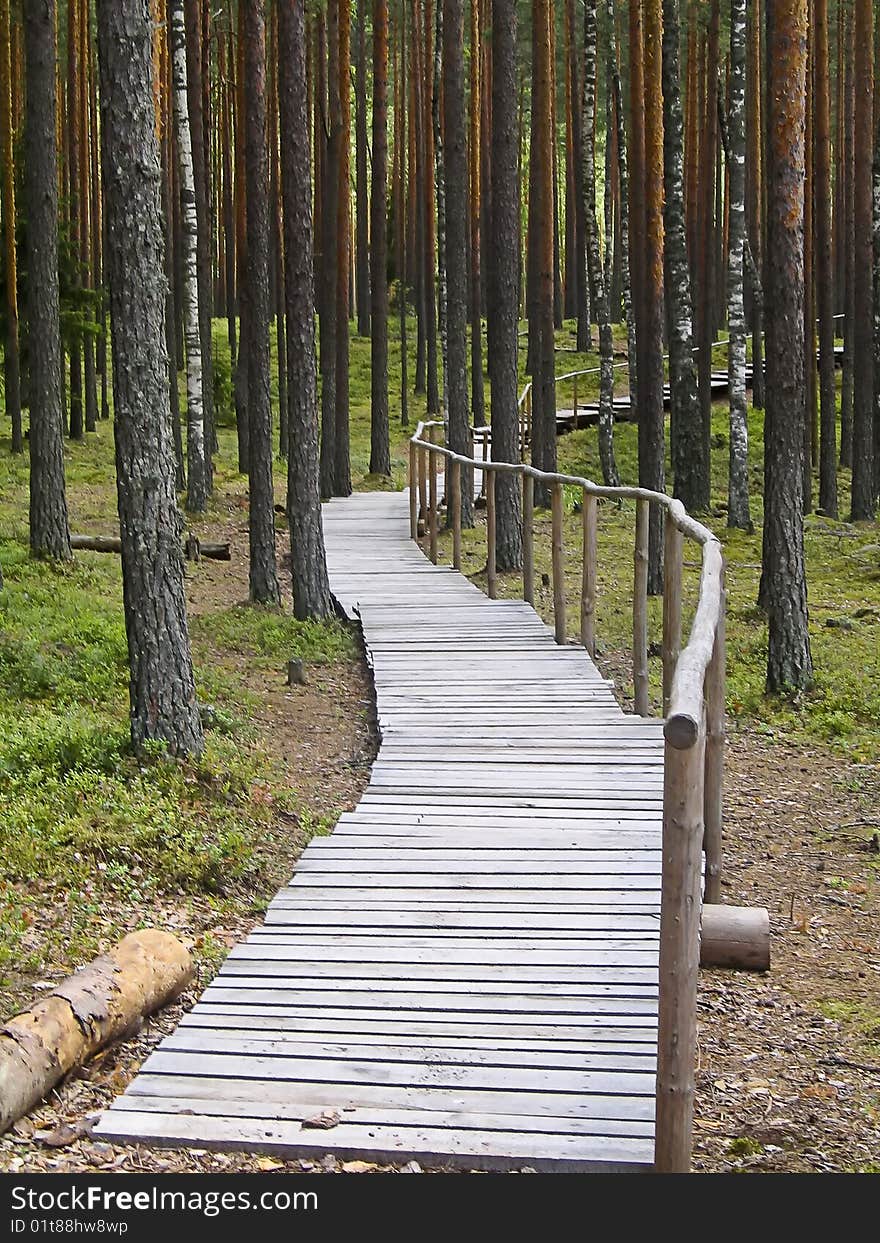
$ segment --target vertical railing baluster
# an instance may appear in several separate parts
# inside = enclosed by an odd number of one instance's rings
[[[522,533],[523,537],[523,597],[526,602],[534,605],[534,480],[532,476],[524,472],[522,477],[523,497]]]
[[[432,447],[428,452],[429,464],[429,548],[431,562],[436,565],[438,560],[438,488],[436,454]],[[431,444],[434,444],[434,428],[432,427],[430,433]]]
[[[682,590],[683,536],[672,516],[667,510],[665,524],[662,662],[663,660],[663,715],[667,714],[675,669],[681,649]]]
[[[581,605],[581,643],[591,657],[595,657],[596,637],[595,619],[597,588],[597,498],[584,489],[582,507],[583,537],[583,559]]]
[[[427,471],[428,461],[428,450],[420,444],[418,450],[418,478],[419,500],[419,511],[423,526],[422,533],[427,535],[428,527]]]
[[[633,675],[635,712],[642,716],[649,716],[648,646],[647,631],[648,544],[649,536],[649,501],[639,498],[637,505],[634,561],[633,640]]]
[[[452,507],[453,531],[453,569],[461,570],[461,551],[462,537],[461,514],[461,462],[453,461],[451,471],[451,490],[450,503]]]
[[[566,600],[565,596],[563,526],[564,512],[564,488],[561,482],[555,481],[551,488],[552,539],[552,569],[555,635],[557,643],[562,644],[566,642]]]
[[[576,372],[573,377],[574,386],[573,391],[573,426],[575,431],[579,430],[578,397],[578,376]]]
[[[409,444],[409,459],[408,472],[409,496],[410,536],[415,542],[418,538],[418,498],[417,483],[418,469],[417,465],[418,451],[416,444],[411,440]]]
[[[721,606],[711,661],[707,672],[705,688],[707,719],[704,796],[705,903],[719,903],[721,896],[723,804],[723,780],[725,737],[726,628],[725,623],[726,594],[722,586]]]
[[[487,589],[489,598],[495,600],[497,595],[496,551],[497,547],[496,506],[496,472],[491,470],[486,472],[485,481],[487,508]]]

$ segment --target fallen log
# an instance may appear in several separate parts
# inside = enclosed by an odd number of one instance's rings
[[[0,1028],[0,1134],[42,1100],[55,1084],[109,1043],[137,1029],[142,1018],[176,998],[193,978],[194,970],[189,951],[175,936],[155,928],[128,934],[114,949],[93,961]]]
[[[730,967],[744,970],[767,971],[770,966],[770,927],[769,912],[764,908],[748,908],[704,903],[702,910],[700,953],[700,965],[704,967]]]
[[[203,557],[211,559],[227,561],[231,560],[231,550],[229,542],[220,542],[202,541],[191,535],[187,539],[184,549],[187,559],[197,560]],[[81,550],[109,553],[121,554],[121,537],[80,535],[71,535],[71,547],[74,551]]]

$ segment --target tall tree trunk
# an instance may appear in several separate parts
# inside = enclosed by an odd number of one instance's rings
[[[428,415],[439,415],[441,410],[438,376],[437,328],[437,307],[435,265],[436,252],[434,162],[432,107],[434,61],[432,43],[433,20],[431,2],[427,0],[425,7],[425,18],[421,115],[423,120],[423,137],[424,155],[422,192],[424,229],[424,290],[426,357],[426,407]]]
[[[357,331],[360,336],[370,335],[371,292],[370,285],[370,253],[367,160],[366,17],[367,0],[356,0],[356,57],[355,118],[356,140],[356,274],[355,287],[357,311]],[[375,45],[373,51],[373,72],[375,73]]]
[[[238,10],[237,45],[236,49],[235,136],[236,261],[237,265],[236,280],[239,322],[240,328],[235,377],[235,399],[238,451],[238,469],[240,473],[249,474],[249,460],[250,422],[248,384],[249,368],[248,355],[250,335],[244,328],[250,317],[247,245],[246,140],[244,38],[245,5],[240,3]]]
[[[6,289],[6,332],[4,360],[5,398],[6,412],[11,421],[12,451],[20,454],[23,450],[20,378],[17,284],[15,183],[13,150],[10,0],[0,0],[0,159],[4,173],[0,181],[0,204],[3,210]]]
[[[588,141],[583,146],[583,187],[585,228],[590,281],[599,330],[600,374],[599,417],[599,447],[603,481],[608,486],[619,486],[620,480],[614,455],[613,432],[614,363],[613,354],[613,333],[608,303],[607,288],[600,252],[596,204],[595,144]],[[583,134],[592,134],[596,117],[597,51],[597,0],[584,0],[584,49]],[[610,238],[606,236],[606,247],[610,247]]]
[[[731,0],[729,148],[730,206],[728,285],[730,429],[728,507],[728,526],[750,531],[752,527],[749,505],[748,438],[746,387],[746,346],[747,332],[744,298],[745,216],[745,163],[746,141],[745,108],[746,80],[746,0]]]
[[[752,356],[752,403],[755,409],[764,409],[764,354],[763,289],[756,288],[763,266],[763,186],[762,65],[761,0],[749,0],[747,62],[747,152],[746,163],[748,239],[753,265],[750,270]],[[751,276],[752,270],[757,275],[757,281]]]
[[[615,119],[617,128],[616,143],[620,205],[620,228],[621,280],[627,336],[628,383],[631,408],[638,409],[638,384],[637,333],[631,271],[630,184],[623,99],[618,62],[616,27],[614,19],[614,0],[606,0],[606,10],[609,22],[609,37],[613,37],[614,45],[610,53],[615,66],[611,74]]]
[[[79,255],[83,285],[88,292],[93,290],[90,206],[91,198],[91,147],[89,101],[90,34],[88,0],[80,0],[81,8],[78,27],[79,39],[79,65],[77,103],[82,148],[79,169],[80,250]],[[92,432],[96,431],[98,414],[97,385],[94,336],[90,330],[83,334],[84,391],[85,403],[85,429]],[[89,306],[82,311],[85,322],[92,321],[93,313]]]
[[[310,148],[307,104],[305,15],[302,0],[278,0],[278,67],[284,235],[285,287],[289,406],[288,515],[290,530],[294,615],[300,619],[331,617],[332,613],[321,517],[319,482],[317,389],[315,346]]]
[[[855,246],[853,360],[854,389],[852,467],[852,521],[871,520],[875,515],[873,448],[874,388],[873,331],[873,227],[874,85],[872,0],[855,0],[854,131],[854,194]]]
[[[434,146],[437,219],[438,314],[438,328],[441,350],[442,398],[441,402],[444,421],[448,419],[448,334],[447,330],[446,219],[445,174],[441,112],[443,13],[442,0],[438,0],[435,11],[436,17],[433,72],[432,119]]]
[[[106,266],[112,329],[115,446],[122,555],[123,598],[129,657],[132,743],[139,753],[149,741],[161,741],[176,756],[199,755],[203,745],[188,634],[180,517],[174,491],[174,456],[167,410],[167,360],[164,337],[164,263],[160,198],[160,165],[152,90],[153,73],[150,11],[141,0],[97,0],[101,102],[101,130],[107,228]]]
[[[630,278],[636,348],[637,406],[631,397],[631,406],[640,412],[642,405],[642,373],[644,365],[644,317],[645,281],[644,240],[646,227],[645,210],[645,100],[644,55],[642,21],[642,0],[630,0],[628,31],[630,106],[629,110],[630,126],[628,150],[630,202],[629,233],[633,243],[630,250]]]
[[[843,352],[841,386],[840,466],[851,467],[853,460],[854,341],[856,307],[855,296],[855,268],[856,254],[854,132],[855,85],[854,78],[855,46],[855,30],[853,16],[853,0],[847,0],[844,6],[844,131],[843,135],[844,195],[844,305]]]
[[[68,0],[67,53],[67,185],[69,242],[72,253],[77,256],[79,249],[79,168],[81,156],[80,137],[80,115],[77,107],[78,89],[80,2],[76,0]],[[70,400],[69,433],[71,440],[82,440],[84,431],[84,416],[82,386],[82,346],[81,335],[75,324],[69,331],[68,345],[70,360]],[[75,291],[80,287],[79,269],[75,266],[71,282]]]
[[[531,256],[533,290],[531,301],[529,331],[532,368],[532,461],[541,471],[556,471],[557,449],[555,363],[555,345],[553,313],[553,218],[550,23],[552,10],[549,0],[534,0],[532,7],[532,107],[530,157],[530,206],[528,243]],[[536,503],[549,504],[549,488],[539,483],[535,490]],[[584,153],[591,136],[584,132]]]
[[[449,359],[448,395],[448,443],[453,452],[470,457],[467,361],[468,276],[467,268],[468,216],[467,189],[468,185],[464,85],[464,24],[462,0],[443,0],[443,90],[447,224],[447,324]],[[461,520],[464,527],[473,526],[473,479],[471,470],[463,466],[461,477]],[[450,496],[447,521],[452,522],[452,505]]]
[[[706,73],[706,106],[701,149],[701,178],[702,182],[700,242],[698,266],[699,276],[699,302],[697,324],[699,379],[703,437],[703,453],[706,472],[710,473],[711,420],[712,406],[711,385],[716,273],[715,254],[717,226],[716,215],[716,159],[718,147],[718,80],[720,57],[720,0],[711,0]]]
[[[168,13],[171,48],[174,100],[174,113],[177,142],[183,246],[183,310],[186,356],[187,394],[187,486],[186,507],[189,512],[205,512],[207,493],[202,355],[199,309],[199,288],[197,263],[198,231],[193,166],[193,151],[188,109],[186,46],[183,0],[170,0]]]
[[[645,272],[643,354],[639,372],[639,392],[640,398],[638,436],[639,485],[661,492],[665,490],[665,438],[663,348],[664,291],[663,256],[663,174],[662,24],[661,0],[643,0],[645,59]],[[649,594],[661,594],[663,587],[663,516],[659,506],[651,506],[649,522],[648,588]]]
[[[835,281],[832,260],[831,203],[831,126],[829,68],[829,23],[828,0],[814,0],[815,36],[815,105],[816,131],[814,187],[816,216],[816,279],[819,325],[820,425],[819,506],[825,515],[834,518],[838,516],[836,402],[834,305],[835,301]]]
[[[479,0],[470,0],[470,287],[471,302],[470,311],[471,337],[471,410],[474,427],[485,425],[484,383],[482,355],[482,331],[481,310],[482,304],[481,249],[481,136],[480,132],[481,114],[480,43]]]
[[[165,338],[168,357],[168,406],[172,429],[175,457],[175,488],[179,493],[186,489],[186,476],[180,414],[180,402],[176,361],[176,348],[175,329],[176,320],[173,227],[174,212],[173,197],[176,182],[173,172],[175,146],[170,115],[172,107],[171,64],[170,50],[166,39],[163,44],[163,94],[164,98],[161,152],[162,168],[162,212],[164,229],[166,290],[165,299]]]
[[[371,320],[371,436],[370,473],[386,476],[391,474],[389,434],[388,372],[387,210],[387,134],[388,118],[387,95],[388,65],[388,0],[373,0],[373,65],[371,231],[370,272]]]
[[[398,307],[401,381],[400,390],[400,422],[402,429],[409,426],[408,405],[408,352],[407,329],[408,252],[406,223],[408,142],[407,127],[407,55],[405,6],[401,5],[401,14],[399,48],[399,66],[396,80],[395,133],[398,143],[398,192],[395,204],[396,262],[398,281]]]
[[[336,191],[337,222],[336,279],[336,369],[334,471],[334,495],[347,496],[352,492],[349,438],[349,316],[351,245],[350,168],[351,109],[350,104],[350,0],[336,0],[338,7],[338,87],[334,99],[338,100],[339,150],[338,181]]]
[[[212,231],[209,168],[206,150],[206,138],[210,128],[210,117],[205,104],[206,88],[210,81],[210,48],[203,44],[201,0],[185,0],[186,59],[189,118],[192,151],[197,231],[196,254],[198,289],[199,329],[202,363],[202,393],[204,424],[204,471],[206,492],[211,493],[213,485],[213,470],[212,455],[217,446],[213,401],[213,342]]]
[[[588,352],[592,347],[591,319],[587,267],[585,222],[583,212],[583,196],[579,189],[583,184],[583,121],[581,105],[582,95],[582,66],[579,51],[578,24],[576,20],[576,0],[567,0],[568,17],[571,25],[572,37],[569,51],[572,100],[572,138],[574,169],[574,179],[576,190],[574,200],[575,222],[575,251],[573,257],[573,278],[575,282],[577,325],[576,349],[580,352]]]
[[[577,273],[575,199],[578,192],[578,183],[574,160],[573,113],[576,102],[573,93],[572,63],[575,54],[573,49],[574,33],[572,26],[574,11],[574,0],[566,0],[564,20],[565,44],[564,98],[566,127],[565,140],[565,196],[564,200],[565,222],[565,269],[563,314],[566,319],[575,319],[577,314]]]
[[[663,32],[662,55],[664,117],[664,183],[665,193],[664,226],[665,230],[664,275],[667,315],[669,327],[669,365],[671,400],[670,423],[674,493],[691,513],[709,509],[709,478],[703,451],[703,438],[694,350],[693,311],[687,244],[684,189],[684,137],[680,77],[680,0],[663,0]]]
[[[231,368],[235,371],[237,350],[236,315],[236,246],[232,150],[233,146],[232,117],[230,103],[233,87],[234,58],[230,55],[227,75],[224,51],[226,45],[221,36],[218,43],[219,70],[221,77],[222,103],[221,126],[222,198],[225,271],[225,282],[227,330]]]
[[[268,167],[266,144],[266,52],[264,0],[244,0],[244,63],[247,88],[245,99],[245,167],[247,202],[247,319],[242,326],[247,338],[249,425],[249,538],[250,556],[249,583],[250,599],[256,603],[278,603],[280,599],[276,564],[271,422],[269,329],[270,325]]]
[[[813,92],[814,57],[813,44],[812,0],[807,0],[808,55],[806,73],[805,125],[804,305],[805,395],[802,465],[804,480],[802,501],[805,515],[813,509],[813,463],[818,457],[817,399],[817,372],[816,313],[813,258],[814,252],[814,195],[813,158],[814,136]]]
[[[519,462],[520,458],[518,394],[519,226],[519,162],[516,99],[516,55],[518,27],[516,8],[505,0],[492,0],[492,89],[491,134],[492,191],[488,262],[489,275],[488,320],[488,363],[491,393],[492,454],[498,461]],[[519,486],[515,476],[503,473],[496,476],[496,563],[499,570],[517,569],[522,563],[522,539]]]
[[[28,222],[26,259],[28,275],[27,323],[30,355],[40,363],[32,367],[29,380],[30,431],[30,546],[33,556],[69,560],[71,556],[63,450],[62,371],[58,263],[58,182],[56,126],[56,23],[55,0],[41,0],[24,6],[24,27],[28,85],[24,156],[24,204]]]
[[[769,634],[767,691],[806,688],[812,675],[808,622],[802,507],[801,432],[804,403],[803,270],[805,73],[807,44],[806,0],[766,0],[768,53],[767,125],[768,129],[767,372],[767,401],[765,443],[765,513],[763,563],[763,589],[769,615]]]

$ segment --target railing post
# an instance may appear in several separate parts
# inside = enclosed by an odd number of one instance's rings
[[[663,715],[667,716],[675,669],[681,650],[683,536],[671,515],[667,510],[665,521],[663,616],[663,643],[662,650],[663,672]]]
[[[418,449],[418,474],[419,510],[423,524],[423,534],[427,534],[428,524],[427,479],[428,450],[419,444]]]
[[[579,418],[578,413],[578,377],[576,372],[573,378],[574,382],[573,399],[573,427],[576,432],[578,429]]]
[[[412,540],[417,541],[418,537],[418,503],[417,480],[418,471],[417,464],[418,453],[416,444],[411,440],[409,444],[409,465],[408,470],[409,494],[410,535]]]
[[[562,482],[553,482],[551,490],[552,539],[552,568],[555,636],[557,643],[564,644],[566,639],[566,606],[563,558],[564,552],[563,541],[564,493]]]
[[[637,504],[634,567],[633,634],[633,657],[634,704],[636,713],[642,716],[649,716],[648,652],[647,631],[648,542],[649,538],[649,504],[648,500],[638,499]]]
[[[523,598],[527,603],[534,604],[534,478],[527,473],[523,473],[523,517]]]
[[[704,786],[704,825],[705,874],[704,901],[711,904],[719,902],[722,871],[723,777],[725,740],[725,709],[726,651],[725,624],[726,594],[722,587],[720,611],[711,661],[707,671],[705,687],[707,720],[707,732]]]
[[[595,623],[597,572],[597,498],[584,490],[582,505],[583,533],[583,562],[581,604],[581,643],[591,657],[595,657]]]
[[[451,471],[451,499],[453,527],[453,569],[461,570],[461,462],[453,461]]]
[[[428,450],[429,464],[429,549],[431,562],[436,565],[438,560],[438,489],[436,455],[432,447]],[[431,428],[431,442],[434,443],[434,429]]]
[[[495,600],[497,596],[496,552],[497,542],[496,513],[496,472],[491,470],[484,473],[487,507],[487,590],[489,598]]]
[[[702,725],[693,744],[679,750],[667,740],[665,747],[659,976],[659,1010],[655,1148],[655,1171],[663,1173],[687,1172],[690,1167],[694,1102],[694,1071],[696,1040],[696,1009],[701,905],[700,894],[700,868],[703,831],[703,778],[705,731]]]

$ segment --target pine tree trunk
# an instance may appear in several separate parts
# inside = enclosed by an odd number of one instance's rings
[[[449,409],[448,428],[448,445],[455,453],[470,457],[469,412],[467,362],[468,277],[468,194],[464,75],[464,21],[462,0],[441,0],[444,6],[443,21],[443,90],[447,225],[447,324],[449,359],[448,394]],[[461,519],[463,528],[473,526],[473,477],[470,468],[461,467]],[[451,497],[447,510],[448,522],[452,523]]]
[[[333,100],[338,100],[339,148],[338,181],[336,189],[337,227],[336,253],[336,369],[333,495],[347,496],[352,492],[349,440],[349,315],[351,247],[350,170],[351,109],[350,104],[350,0],[336,0],[338,7],[338,88]]]
[[[387,219],[387,134],[388,118],[387,95],[388,71],[388,0],[373,0],[373,67],[371,229],[370,278],[371,312],[371,436],[370,473],[387,476],[391,473],[389,434],[388,359]]]
[[[436,20],[434,50],[432,106],[432,120],[434,140],[435,176],[437,219],[438,313],[438,331],[440,339],[442,389],[441,404],[444,421],[448,419],[448,334],[447,330],[446,219],[445,176],[441,114],[443,13],[442,0],[438,0],[436,7]]]
[[[844,132],[843,136],[844,194],[844,315],[840,431],[840,465],[851,468],[853,460],[854,352],[854,339],[856,306],[855,299],[855,268],[856,240],[854,180],[854,122],[855,92],[854,73],[855,51],[855,30],[853,18],[853,0],[849,0],[844,6]]]
[[[808,624],[802,507],[801,432],[804,403],[803,300],[804,139],[806,42],[806,0],[766,0],[768,49],[768,239],[766,279],[767,313],[767,402],[765,442],[765,513],[763,563],[763,589],[769,615],[769,636],[767,688],[770,692],[807,687],[812,675]]]
[[[236,319],[236,247],[232,153],[233,149],[233,139],[230,100],[233,87],[231,82],[234,60],[231,54],[229,59],[228,78],[224,54],[225,43],[222,37],[218,43],[219,71],[223,80],[222,87],[221,142],[222,184],[222,207],[225,261],[225,283],[227,330],[231,369],[236,369],[237,342]]]
[[[169,0],[169,30],[172,64],[175,124],[177,140],[183,247],[183,310],[186,356],[187,402],[187,486],[186,507],[189,512],[205,512],[207,498],[207,483],[205,467],[205,434],[203,392],[202,348],[200,332],[198,271],[197,263],[198,231],[193,166],[193,151],[188,109],[186,46],[183,0]]]
[[[23,453],[21,402],[17,286],[15,182],[13,153],[10,0],[0,0],[0,161],[3,171],[0,181],[0,205],[3,209],[6,298],[6,331],[4,361],[4,390],[6,414],[11,420],[12,449],[14,453]]]
[[[433,20],[431,2],[425,4],[425,19],[421,116],[423,120],[423,134],[424,156],[422,193],[424,228],[424,283],[426,363],[426,409],[428,414],[434,416],[441,413],[440,395],[438,382],[437,307],[435,265],[436,245],[433,128]]]
[[[831,125],[829,71],[829,23],[828,0],[814,0],[816,81],[815,88],[816,145],[815,150],[816,258],[816,283],[818,299],[819,340],[820,437],[819,486],[819,506],[825,515],[834,518],[838,516],[835,345],[834,312],[835,284],[832,260],[831,207]]]
[[[730,205],[728,285],[730,432],[728,506],[728,526],[750,531],[752,527],[749,505],[748,438],[746,385],[746,348],[747,332],[744,298],[745,214],[745,162],[746,140],[745,109],[746,77],[746,0],[731,0],[729,148]]]
[[[68,0],[67,53],[67,188],[69,244],[74,256],[79,252],[79,165],[81,156],[79,123],[80,119],[77,103],[78,92],[79,0]],[[84,416],[82,386],[82,347],[81,334],[74,324],[69,331],[68,345],[70,362],[70,398],[69,435],[72,440],[82,440],[84,432]],[[79,271],[75,268],[71,281],[74,291],[80,289]]]
[[[764,409],[764,345],[763,290],[758,288],[763,265],[763,184],[762,99],[761,95],[762,67],[761,0],[749,0],[747,64],[747,157],[746,162],[748,237],[749,249],[753,262],[750,272],[752,355],[752,404],[756,410]]]
[[[408,366],[407,305],[409,268],[406,224],[408,143],[406,101],[407,97],[407,55],[405,7],[401,6],[401,14],[399,48],[399,68],[396,82],[395,135],[399,129],[398,148],[398,193],[395,206],[396,248],[396,263],[398,278],[398,305],[401,378],[400,389],[401,397],[400,422],[402,429],[409,426],[408,403]]]
[[[871,520],[875,514],[873,447],[874,391],[873,322],[873,163],[874,149],[873,96],[874,84],[872,0],[855,0],[854,129],[854,196],[855,244],[853,362],[854,387],[852,445],[852,521]]]
[[[583,196],[580,189],[583,185],[583,162],[582,69],[576,15],[576,0],[567,0],[572,36],[570,48],[570,68],[572,99],[572,131],[574,170],[575,250],[573,257],[573,276],[576,283],[575,288],[577,321],[576,346],[578,352],[584,353],[592,350],[591,313],[587,269],[586,234],[583,206]]]
[[[645,235],[644,345],[639,377],[640,398],[638,436],[639,485],[661,492],[665,491],[665,431],[663,353],[663,264],[663,174],[662,31],[661,0],[643,0],[645,61]],[[663,591],[663,514],[658,506],[651,506],[649,521],[648,592],[655,595]]]
[[[371,303],[370,272],[370,253],[367,161],[366,14],[367,0],[356,0],[356,63],[355,114],[356,146],[356,275],[355,286],[357,313],[357,331],[360,336],[369,336],[371,331],[370,316]],[[373,71],[375,74],[375,45],[373,51]]]
[[[662,58],[664,117],[664,180],[665,194],[664,225],[665,231],[664,276],[669,337],[669,363],[671,402],[670,432],[675,496],[693,513],[709,509],[709,480],[703,453],[703,437],[694,351],[693,308],[687,246],[684,188],[684,138],[680,78],[680,0],[664,0]]]
[[[80,246],[80,262],[84,290],[90,291],[94,289],[92,261],[90,206],[91,196],[91,141],[88,99],[90,54],[89,13],[88,0],[80,0],[81,8],[79,22],[79,63],[77,105],[82,146],[79,172]],[[84,392],[85,402],[85,430],[96,432],[98,415],[97,382],[94,337],[89,330],[83,334]],[[86,322],[92,321],[94,315],[90,306],[82,312]]]
[[[279,99],[284,233],[285,291],[290,432],[289,440],[287,509],[290,528],[294,615],[299,619],[320,619],[333,615],[326,563],[321,516],[319,481],[317,386],[315,347],[310,146],[307,105],[305,13],[301,0],[278,0]]]
[[[596,204],[595,152],[593,142],[584,143],[583,156],[584,183],[582,187],[589,275],[599,330],[600,378],[598,439],[603,481],[608,486],[619,486],[620,481],[614,454],[613,433],[613,404],[614,386],[613,355],[613,333],[608,304],[606,281],[600,251]],[[597,0],[584,0],[584,49],[583,134],[593,133],[596,117],[597,51]],[[606,248],[611,241],[606,235]]]
[[[29,350],[40,365],[31,368],[29,383],[30,429],[30,546],[33,556],[69,560],[71,556],[63,456],[62,361],[60,327],[58,259],[58,182],[56,132],[56,23],[55,0],[39,0],[24,7],[24,29],[28,87],[24,155],[24,207],[28,222],[27,241],[28,301],[27,310]]]
[[[242,327],[247,340],[249,424],[249,545],[250,549],[249,590],[251,602],[276,604],[280,599],[276,564],[271,422],[269,330],[270,310],[269,287],[269,241],[268,166],[266,146],[266,53],[264,0],[244,0],[244,64],[247,87],[245,95],[245,167],[247,202],[247,318]]]
[[[204,100],[204,88],[210,78],[210,50],[203,45],[200,12],[201,0],[185,0],[186,55],[187,85],[197,228],[197,247],[196,254],[198,289],[199,329],[202,363],[202,393],[204,424],[204,471],[206,492],[211,493],[213,486],[212,455],[217,446],[213,402],[213,350],[212,333],[213,311],[212,266],[212,226],[210,205],[209,172],[206,155],[206,136],[210,123]]]
[[[244,20],[245,8],[241,3],[238,9],[237,43],[235,61],[236,73],[235,108],[235,194],[236,218],[236,285],[238,296],[239,338],[235,377],[235,400],[239,473],[249,473],[249,453],[250,427],[248,381],[249,369],[248,356],[250,333],[245,329],[250,317],[247,248],[247,211],[245,137],[246,125],[245,108]]]
[[[814,72],[812,0],[807,0],[808,54],[806,72],[805,121],[805,177],[804,254],[804,305],[803,309],[805,365],[805,406],[804,410],[802,467],[804,477],[802,502],[805,515],[813,509],[813,463],[818,457],[817,398],[817,370],[816,315],[813,261],[814,249],[814,154],[813,76]]]
[[[620,74],[617,65],[618,57],[616,31],[614,16],[614,0],[606,0],[606,9],[609,22],[609,30],[615,39],[610,54],[615,66],[611,74],[615,119],[617,128],[616,143],[620,206],[620,230],[621,280],[625,318],[627,329],[628,383],[631,408],[638,409],[638,383],[637,332],[631,273],[630,186],[626,130]]]
[[[164,337],[164,261],[160,199],[160,165],[152,90],[153,75],[150,13],[143,0],[99,0],[97,7],[101,100],[101,131],[107,229],[106,266],[112,329],[115,445],[122,556],[124,610],[129,653],[132,742],[137,753],[150,741],[163,741],[174,756],[200,755],[203,745],[188,635],[182,549],[182,525],[174,493],[174,456],[167,410],[167,359]]]
[[[699,381],[703,439],[704,470],[710,475],[712,346],[714,331],[716,269],[715,256],[717,226],[716,213],[716,158],[718,146],[717,126],[720,25],[720,0],[711,0],[706,71],[706,104],[701,149],[701,223],[698,268],[699,274],[699,294],[697,326]]]
[[[488,361],[491,395],[492,456],[502,462],[520,461],[518,394],[519,225],[519,165],[516,102],[516,55],[518,27],[516,8],[505,0],[492,0],[492,57],[491,163],[492,171],[491,226],[489,238]],[[514,570],[522,565],[522,540],[520,494],[517,477],[504,473],[496,476],[496,563],[498,570]]]
[[[474,426],[484,426],[485,420],[484,384],[482,354],[482,332],[481,309],[482,304],[481,247],[481,137],[480,132],[481,104],[479,0],[470,0],[470,208],[470,315],[471,337],[471,418]]]

